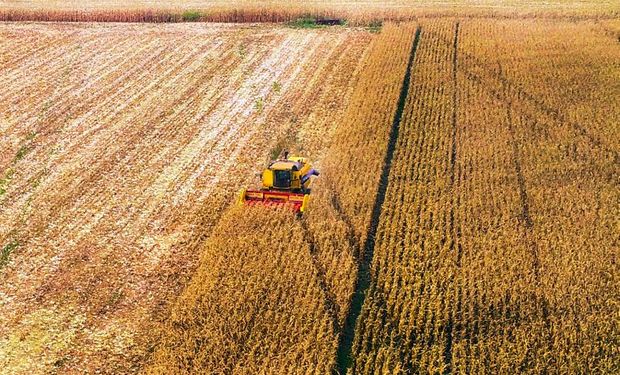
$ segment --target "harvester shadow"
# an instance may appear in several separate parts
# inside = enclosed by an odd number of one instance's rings
[[[307,240],[313,266],[317,273],[317,281],[324,296],[324,301],[326,310],[329,315],[333,325],[333,329],[336,333],[341,330],[338,317],[339,307],[337,303],[336,295],[333,292],[329,286],[327,280],[325,267],[322,265],[317,253],[316,242],[312,233],[305,220],[299,221],[304,232],[304,236]]]

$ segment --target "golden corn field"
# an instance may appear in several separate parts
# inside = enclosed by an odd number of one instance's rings
[[[0,324],[0,374],[86,373],[211,374],[617,374],[620,370],[620,7],[613,1],[371,1],[131,1],[30,1],[0,1]],[[284,148],[311,159],[321,173],[313,183],[309,209],[300,216],[285,209],[239,206],[235,200],[240,188],[259,186],[257,173]],[[316,26],[313,20],[345,19],[339,26]]]
[[[401,21],[414,20],[422,16],[501,17],[539,17],[550,18],[562,17],[581,18],[585,17],[608,18],[617,18],[620,14],[620,8],[616,0],[479,0],[472,1],[458,0],[248,0],[184,0],[180,1],[140,0],[121,1],[115,0],[68,0],[60,1],[38,0],[0,0],[0,20],[9,21],[159,22],[194,22],[198,21],[219,22],[287,22],[300,17],[335,18],[345,18],[349,25],[364,25],[383,20]]]
[[[618,290],[618,238],[619,188],[618,129],[620,110],[612,104],[620,95],[614,82],[620,50],[606,47],[607,36],[591,32],[593,25],[513,21],[420,20],[420,44],[412,71],[411,84],[397,142],[376,237],[368,293],[356,330],[353,351],[355,373],[388,372],[529,373],[613,373],[618,370],[617,347],[613,343],[619,335],[614,293]],[[576,48],[566,54],[568,44]],[[599,73],[578,68],[585,66]],[[553,87],[539,82],[554,82]]]

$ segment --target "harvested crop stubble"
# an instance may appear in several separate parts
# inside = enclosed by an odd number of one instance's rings
[[[617,218],[620,211],[618,181],[617,146],[603,136],[617,121],[618,110],[606,108],[606,102],[620,100],[617,89],[605,97],[611,78],[619,69],[596,55],[582,56],[580,47],[605,38],[592,24],[528,22],[462,20],[421,20],[422,34],[412,76],[412,83],[375,244],[372,281],[356,333],[354,373],[423,373],[436,372],[481,373],[614,373],[618,371],[617,350],[612,343],[618,336],[618,263]],[[584,113],[572,109],[590,105],[600,121],[590,121]],[[588,88],[595,82],[601,82],[601,96]],[[551,66],[532,50],[557,61]],[[615,56],[618,50],[599,50],[606,56]],[[588,80],[576,79],[588,71]]]
[[[333,143],[322,165],[322,174],[314,188],[311,209],[301,221],[289,214],[261,209],[232,209],[220,223],[207,243],[198,273],[173,310],[172,319],[167,322],[162,335],[164,341],[156,353],[154,363],[150,370],[156,373],[191,372],[198,369],[238,373],[308,373],[329,373],[334,367],[339,334],[355,287],[357,246],[363,239],[364,228],[368,225],[378,175],[372,170],[381,167],[415,29],[413,25],[388,25],[372,42],[363,65],[358,85],[352,95],[350,104],[334,134]],[[372,153],[376,158],[342,159],[340,155],[366,155]],[[355,196],[365,187],[367,195],[362,199]],[[224,261],[226,254],[231,254],[232,260]]]
[[[295,30],[263,26],[13,24],[0,26],[0,74],[3,85],[0,91],[0,244],[2,255],[0,302],[0,364],[10,372],[40,372],[71,369],[84,372],[104,371],[122,373],[136,371],[155,338],[151,327],[166,314],[169,302],[182,290],[199,262],[196,253],[239,187],[250,183],[277,141],[292,134],[304,134],[304,147],[313,158],[327,147],[336,122],[320,114],[328,111],[337,115],[343,110],[359,71],[359,62],[372,36],[360,30]]]

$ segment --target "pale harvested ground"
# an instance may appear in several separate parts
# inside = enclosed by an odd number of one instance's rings
[[[284,140],[319,161],[360,70],[360,61],[372,36],[364,31],[340,28],[325,30],[295,30],[272,26],[71,24],[0,24],[0,166],[0,200],[0,249],[5,249],[8,261],[0,270],[0,373],[85,372],[99,371],[121,373],[137,371],[156,339],[152,329],[187,282],[199,259],[199,249],[224,207],[232,203],[240,187],[252,183],[275,144]]]

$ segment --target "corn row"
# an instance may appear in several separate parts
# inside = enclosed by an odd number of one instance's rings
[[[569,44],[590,45],[589,40],[604,40],[604,33],[584,33],[575,39],[576,31],[589,29],[583,25],[529,21],[525,38],[520,21],[486,22],[457,20],[421,20],[422,34],[412,73],[412,82],[375,243],[372,282],[355,332],[353,373],[616,373],[618,366],[613,342],[618,335],[618,319],[614,309],[618,302],[617,263],[611,260],[618,256],[617,228],[619,212],[617,146],[607,135],[618,113],[604,103],[618,99],[618,92],[608,92],[609,98],[587,89],[596,82],[604,93],[616,68],[597,54],[586,56],[569,48]],[[581,107],[589,105],[600,121],[591,121]],[[574,55],[585,61],[570,68],[564,62]],[[554,57],[555,63],[532,55],[539,50]],[[578,79],[582,68],[589,72],[589,81]],[[588,95],[574,96],[583,89]],[[492,38],[502,39],[503,44],[495,43]]]

